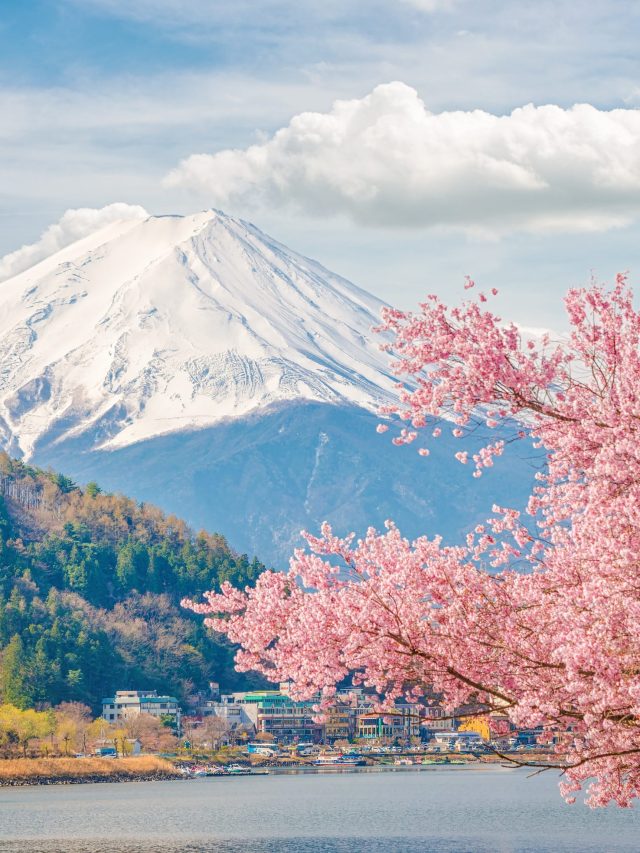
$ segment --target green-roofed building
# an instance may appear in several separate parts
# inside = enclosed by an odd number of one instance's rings
[[[257,733],[271,734],[278,743],[311,742],[320,743],[323,738],[323,726],[315,721],[314,701],[295,701],[281,691],[258,690],[244,693],[233,694],[234,701],[246,707],[254,707],[255,725]]]

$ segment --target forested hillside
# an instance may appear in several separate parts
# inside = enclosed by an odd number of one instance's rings
[[[81,491],[67,476],[32,468],[0,452],[0,698],[21,707],[72,700],[85,702],[98,712],[101,697],[119,689],[140,687],[172,692],[182,700],[212,679],[230,686],[244,686],[248,681],[232,669],[233,648],[203,628],[201,619],[193,619],[178,605],[182,596],[195,596],[227,579],[236,584],[252,583],[264,567],[257,560],[234,554],[220,534],[194,533],[183,521],[147,504],[139,504],[121,495],[104,494],[94,482]]]

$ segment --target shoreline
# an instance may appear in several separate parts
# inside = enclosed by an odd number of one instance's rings
[[[0,759],[0,788],[132,782],[181,781],[193,781],[198,779],[227,778],[273,775],[325,775],[350,773],[415,772],[477,768],[491,768],[516,769],[519,765],[510,763],[493,755],[449,754],[441,756],[430,756],[416,763],[394,763],[388,760],[376,761],[369,760],[363,765],[314,764],[299,762],[293,764],[263,761],[250,764],[242,762],[237,768],[240,772],[226,772],[226,764],[216,765],[221,772],[211,772],[196,776],[186,772],[187,768],[195,769],[193,761],[187,762],[182,759],[172,760],[153,755],[119,758],[84,757],[80,758],[63,757],[34,759]],[[528,761],[539,762],[536,766],[541,767],[549,757],[548,752],[527,755]],[[201,769],[214,770],[206,765]]]
[[[94,775],[61,777],[57,776],[21,778],[0,781],[0,790],[4,788],[31,787],[88,784],[137,782],[178,781],[187,779],[180,774],[169,774],[157,773],[153,774],[128,775],[123,774],[102,775],[98,774]]]
[[[152,781],[160,781],[184,778],[179,769],[167,760],[154,756],[140,756],[117,759],[97,758],[78,758],[12,759],[0,760],[0,788],[81,784],[94,784],[103,782]]]
[[[161,771],[135,774],[131,773],[89,774],[62,776],[35,776],[0,780],[0,789],[7,788],[110,783],[174,781],[202,782],[203,780],[292,775],[334,775],[384,773],[416,773],[449,770],[459,771],[463,770],[496,769],[513,770],[518,769],[515,765],[511,766],[497,763],[476,761],[457,764],[403,765],[378,765],[343,767],[320,766],[274,767],[253,770],[243,774],[216,774],[193,778],[185,776],[178,771],[166,772]]]

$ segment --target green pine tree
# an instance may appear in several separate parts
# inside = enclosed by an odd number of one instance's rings
[[[12,704],[19,708],[24,709],[30,706],[33,698],[32,683],[30,678],[28,657],[25,651],[22,639],[19,634],[15,634],[2,653],[2,663],[0,671],[0,686],[3,702]]]

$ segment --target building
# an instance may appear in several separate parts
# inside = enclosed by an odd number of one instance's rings
[[[400,741],[407,744],[412,738],[419,737],[420,731],[420,720],[416,710],[416,706],[402,703],[397,703],[394,711],[386,714],[369,710],[358,714],[356,734],[358,738],[366,740],[380,740],[387,739]]]
[[[331,743],[342,740],[352,740],[354,736],[356,719],[355,709],[344,705],[337,704],[327,711],[324,725],[325,741]]]
[[[123,690],[117,691],[114,697],[102,699],[103,718],[110,723],[122,722],[129,717],[141,714],[148,714],[157,718],[164,718],[171,717],[176,730],[180,730],[181,711],[176,698],[171,696],[158,696],[156,691]]]
[[[124,754],[128,756],[136,756],[141,754],[142,750],[142,745],[139,739],[135,738],[102,738],[96,742],[94,750],[95,755],[101,757],[115,757],[124,750]]]
[[[233,695],[221,695],[217,700],[211,699],[202,699],[193,711],[194,717],[200,721],[213,716],[223,719],[227,722],[231,736],[235,738],[240,735],[244,737],[253,736],[257,730],[258,707],[254,704],[247,704],[237,701]]]
[[[481,734],[475,731],[467,730],[461,731],[439,731],[433,732],[434,746],[444,752],[459,751],[459,752],[470,751],[483,747],[484,743]]]
[[[460,720],[458,731],[461,732],[467,731],[478,733],[482,740],[487,742],[491,740],[491,735],[490,722],[487,715],[478,715],[476,716],[465,717]]]
[[[279,691],[265,691],[232,694],[235,703],[243,705],[247,714],[255,715],[255,726],[258,733],[271,735],[275,741],[283,744],[301,742],[322,743],[324,734],[323,726],[314,721],[314,702],[296,701]]]
[[[391,738],[391,726],[385,725],[383,715],[371,712],[369,713],[363,713],[358,716],[356,735],[358,739],[373,740],[378,740],[382,738]]]
[[[272,757],[278,755],[278,746],[274,744],[257,742],[247,744],[247,753],[250,755],[256,755],[266,757]]]
[[[458,726],[458,721],[455,716],[447,712],[438,705],[431,705],[421,710],[422,715],[420,720],[421,732],[423,739],[427,740],[431,738],[434,731],[455,731]]]

